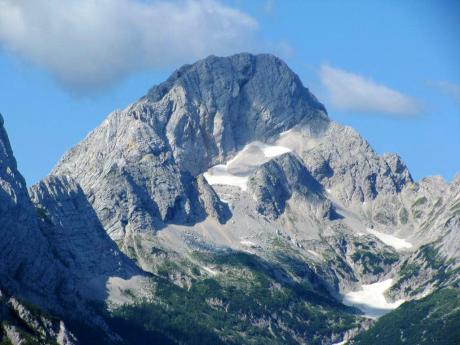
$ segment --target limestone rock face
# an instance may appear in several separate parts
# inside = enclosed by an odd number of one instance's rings
[[[287,153],[264,164],[258,169],[253,174],[249,181],[249,193],[257,202],[257,210],[262,214],[269,217],[277,218],[283,213],[286,205],[286,201],[290,199],[295,192],[299,197],[306,199],[309,203],[320,204],[326,201],[322,193],[322,187],[312,176],[302,163],[292,153]]]
[[[206,214],[218,220],[223,225],[231,216],[231,211],[226,203],[222,202],[212,187],[208,183],[204,177],[201,175],[197,177],[197,189],[199,193],[200,197],[201,203]]]
[[[181,168],[195,175],[200,173],[212,164],[220,162],[249,142],[260,139],[266,140],[302,122],[306,123],[319,118],[326,122],[325,109],[302,84],[297,76],[279,59],[270,55],[261,55],[239,54],[228,58],[210,57],[191,65],[185,66],[176,71],[165,83],[151,89],[145,98],[151,102],[160,102],[168,104],[174,108],[169,111],[164,108],[161,113],[167,117],[166,134],[176,160]]]
[[[213,165],[224,162],[250,141],[259,139],[268,140],[299,123],[304,123],[314,131],[318,131],[329,123],[324,108],[302,84],[299,79],[281,60],[269,55],[258,55],[240,54],[227,58],[210,57],[191,65],[183,66],[165,82],[151,89],[146,96],[122,111],[115,111],[81,143],[67,153],[53,171],[53,175],[70,175],[80,184],[110,237],[120,243],[134,233],[158,230],[169,224],[193,224],[203,220],[203,210],[194,181],[195,177]]]
[[[374,200],[379,193],[388,194],[395,194],[401,191],[406,184],[413,182],[408,169],[397,155],[389,154],[382,156],[378,156],[364,139],[355,131],[349,127],[344,127],[334,123],[329,128],[316,146],[302,151],[301,155],[307,166],[315,178],[327,188],[334,188],[339,199],[347,204]]]

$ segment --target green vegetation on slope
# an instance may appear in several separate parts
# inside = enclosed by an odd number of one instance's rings
[[[394,311],[382,317],[367,331],[362,333],[348,343],[350,344],[357,345],[377,344],[382,345],[396,345],[400,344],[423,345],[455,345],[460,344],[460,290],[451,288],[439,290],[428,296],[420,300],[415,300],[404,304]]]
[[[412,279],[420,276],[424,272],[432,272],[425,281],[422,280],[420,285],[415,289],[413,290],[411,286],[406,286],[405,292],[411,296],[415,296],[420,291],[428,284],[433,283],[437,289],[452,283],[459,272],[459,268],[453,268],[453,261],[444,259],[435,246],[435,242],[421,246],[417,253],[415,259],[409,259],[403,262],[399,274],[399,278],[395,285],[391,288],[394,290],[400,289],[408,282]]]
[[[53,317],[46,312],[33,305],[22,300],[19,301],[30,319],[31,319],[29,323],[25,322],[14,309],[10,308],[10,307],[5,300],[0,298],[0,345],[12,345],[11,341],[9,340],[5,331],[6,327],[13,327],[19,338],[21,345],[37,345],[46,344],[53,345],[57,342],[47,333],[46,335],[41,332],[46,330],[46,332],[55,327],[56,323],[58,324],[59,320]]]
[[[155,285],[155,296],[153,301],[140,301],[134,305],[121,307],[113,312],[112,326],[130,343],[143,344],[151,343],[160,336],[167,338],[171,343],[198,344],[298,344],[304,342],[311,344],[322,344],[325,339],[359,326],[360,318],[354,314],[354,309],[343,306],[325,291],[306,280],[297,281],[283,267],[270,264],[253,255],[239,252],[225,252],[218,254],[200,255],[200,261],[209,265],[219,265],[219,275],[196,278],[189,288],[182,288],[162,278],[152,278]],[[126,321],[131,327],[132,331],[126,331]],[[147,342],[145,334],[153,339]]]
[[[363,273],[376,275],[384,272],[384,266],[388,266],[395,263],[399,260],[399,256],[396,253],[383,251],[376,251],[375,249],[364,243],[354,242],[356,249],[355,253],[351,254],[351,260],[356,264],[360,264],[363,268]]]

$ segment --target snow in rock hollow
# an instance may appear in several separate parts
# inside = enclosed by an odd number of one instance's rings
[[[218,272],[209,267],[205,266],[202,266],[203,269],[210,274],[210,275],[215,276],[219,273]]]
[[[345,340],[344,341],[340,341],[342,342],[331,344],[334,345],[344,345],[349,341]]]
[[[373,318],[377,318],[400,306],[406,300],[399,300],[391,303],[386,300],[384,293],[392,286],[393,281],[391,278],[383,281],[372,284],[362,285],[360,290],[346,293],[343,298],[343,302],[345,305],[357,307],[367,316]]]
[[[210,185],[226,185],[238,187],[243,191],[247,191],[247,183],[250,175],[261,165],[273,158],[291,151],[289,148],[282,146],[265,144],[259,141],[255,141],[248,144],[231,160],[225,164],[221,164],[210,168],[204,175],[205,178]]]
[[[217,165],[211,168],[207,172],[203,173],[205,178],[210,185],[228,185],[237,187],[244,191],[248,190],[247,189],[247,185],[248,177],[247,175],[239,176],[232,174],[228,171],[228,165]]]
[[[259,247],[257,244],[251,241],[247,240],[244,240],[240,241],[240,244],[246,247],[252,248],[256,248]]]
[[[393,247],[398,250],[412,248],[413,245],[411,243],[404,239],[400,238],[387,234],[371,229],[367,228],[367,232],[375,236],[384,243],[388,245]]]

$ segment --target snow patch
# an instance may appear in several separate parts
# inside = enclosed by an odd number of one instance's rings
[[[368,228],[366,231],[375,236],[384,243],[388,245],[393,247],[398,250],[403,249],[412,248],[413,245],[411,243],[404,239],[396,237],[392,235],[387,234]]]
[[[227,185],[234,186],[239,188],[243,191],[247,191],[247,186],[248,176],[240,176],[234,175],[228,172],[226,165],[218,165],[211,168],[206,172],[204,173],[204,177],[210,185]]]
[[[207,272],[213,276],[215,276],[219,273],[218,272],[206,266],[202,266],[203,269]]]
[[[210,185],[227,185],[237,187],[243,191],[247,191],[247,183],[250,175],[261,165],[270,160],[270,159],[291,151],[289,148],[282,146],[265,144],[259,141],[255,141],[246,145],[235,157],[225,164],[220,164],[212,167],[203,174],[204,177]]]
[[[331,345],[345,345],[347,342],[347,340],[342,341],[337,343],[335,343]]]
[[[361,290],[349,292],[343,296],[343,304],[356,307],[363,311],[366,316],[373,318],[377,318],[400,306],[406,300],[399,300],[392,303],[387,302],[384,294],[392,285],[394,279],[389,279],[372,284],[364,285],[361,286]]]
[[[254,146],[260,149],[263,153],[266,158],[272,158],[281,155],[285,153],[291,152],[291,149],[288,148],[283,146],[271,145],[266,144],[259,141],[254,141],[256,142],[250,143]]]
[[[279,136],[280,138],[283,137],[287,135],[293,131],[293,128],[290,129],[285,131],[281,133],[280,134]]]
[[[259,246],[255,243],[251,241],[245,240],[240,241],[241,245],[252,248],[258,248]]]

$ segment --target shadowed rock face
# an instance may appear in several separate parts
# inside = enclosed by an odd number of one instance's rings
[[[66,327],[64,322],[50,317],[35,308],[31,308],[14,297],[10,297],[3,294],[0,289],[0,319],[2,323],[0,331],[3,343],[18,345],[31,343],[36,344],[78,345],[79,343],[75,337]]]
[[[36,216],[36,211],[29,199],[25,182],[18,170],[6,132],[3,126],[3,119],[0,115],[0,277],[0,283],[9,293],[16,292],[28,296],[43,295],[58,284],[59,268],[55,263],[47,242],[40,230]]]
[[[83,293],[92,294],[91,290],[101,285],[104,293],[106,280],[110,277],[120,277],[126,280],[136,274],[142,274],[140,269],[118,249],[116,245],[106,234],[96,215],[79,186],[71,178],[63,176],[51,176],[30,188],[30,196],[38,211],[40,222],[40,226],[55,254],[55,259],[68,269],[68,274],[73,280],[73,285],[68,285],[67,295],[75,295]],[[101,291],[95,291],[92,293],[101,293]]]
[[[16,164],[2,120],[0,116],[0,289],[8,295],[27,300],[49,312],[64,316],[86,315],[88,306],[85,298],[104,300],[106,292],[106,282],[111,277],[130,278],[134,275],[144,274],[135,264],[122,253],[107,235],[81,189],[74,181],[66,177],[49,177],[30,189],[31,200],[23,178],[17,170]]]
[[[93,206],[104,227],[112,239],[122,243],[129,234],[161,229],[167,224],[193,224],[204,219],[202,215],[207,213],[200,202],[194,179],[211,166],[225,161],[250,141],[260,139],[266,141],[301,122],[319,132],[329,124],[324,108],[302,84],[297,76],[280,60],[270,55],[258,55],[240,54],[227,58],[210,57],[191,65],[185,66],[177,71],[164,83],[151,89],[147,95],[124,110],[115,112],[83,141],[64,156],[53,171],[54,175],[70,175],[79,183]]]

